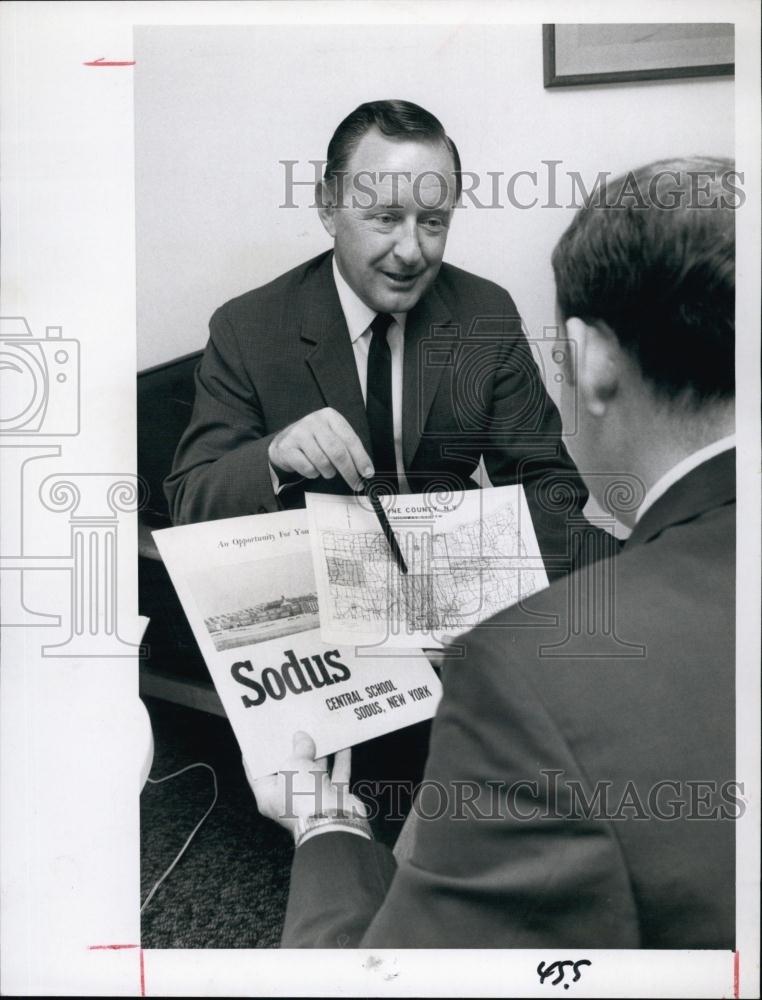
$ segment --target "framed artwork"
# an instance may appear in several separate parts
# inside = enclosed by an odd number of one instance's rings
[[[734,25],[722,23],[610,23],[606,24],[543,24],[543,52],[544,86],[548,88],[622,82],[734,75]]]

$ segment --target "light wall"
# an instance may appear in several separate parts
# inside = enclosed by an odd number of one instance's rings
[[[557,202],[567,204],[572,191],[565,172],[578,171],[589,188],[599,171],[619,172],[657,158],[696,153],[727,156],[733,153],[733,82],[730,78],[544,90],[542,83],[542,38],[540,26],[404,27],[137,27],[135,91],[138,311],[138,367],[142,369],[204,347],[210,313],[228,298],[261,284],[331,246],[304,187],[295,189],[297,208],[285,209],[285,171],[279,160],[299,160],[294,176],[308,180],[314,173],[308,161],[323,158],[328,140],[338,120],[364,100],[392,97],[410,99],[436,113],[459,146],[464,168],[484,177],[475,195],[489,203],[489,171],[501,171],[500,208],[477,209],[470,204],[456,215],[445,259],[498,282],[512,293],[532,337],[542,337],[544,326],[553,324],[553,285],[548,256],[574,209],[542,207],[549,199],[543,161],[558,160]],[[526,211],[509,205],[505,181],[520,170],[538,171],[537,191],[526,176],[516,180],[515,196],[524,203],[539,195],[538,205]],[[555,395],[554,379],[548,376],[548,389]]]

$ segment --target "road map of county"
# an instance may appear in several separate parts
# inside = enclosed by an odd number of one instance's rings
[[[321,531],[321,544],[327,572],[331,620],[347,630],[389,629],[393,633],[413,634],[463,630],[546,585],[545,572],[530,558],[520,535],[513,505],[508,504],[481,518],[465,522],[448,531],[418,528],[396,531],[409,568],[406,576],[395,571],[386,541],[381,532],[337,529]],[[526,561],[526,566],[516,566],[519,559]]]

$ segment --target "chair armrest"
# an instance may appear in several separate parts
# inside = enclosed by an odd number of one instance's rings
[[[152,536],[150,527],[143,520],[139,515],[138,522],[138,556],[161,562],[161,557]]]

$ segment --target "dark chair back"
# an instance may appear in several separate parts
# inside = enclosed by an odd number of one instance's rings
[[[211,685],[211,680],[173,586],[151,537],[151,530],[172,526],[162,482],[170,472],[177,444],[189,422],[195,394],[194,375],[202,353],[199,351],[140,372],[137,378],[137,423],[138,431],[137,466],[147,491],[147,498],[139,514],[139,611],[151,619],[144,641],[148,649],[148,662],[143,666],[153,677],[153,691],[156,687],[156,677]]]
[[[203,352],[199,351],[137,373],[138,472],[148,489],[148,497],[142,511],[144,523],[152,528],[167,527],[171,524],[169,512],[163,490],[163,481],[170,472],[176,447],[182,434],[189,422],[195,394],[194,374]]]

